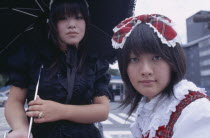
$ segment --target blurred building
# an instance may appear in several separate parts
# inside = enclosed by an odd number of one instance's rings
[[[124,95],[123,94],[124,87],[123,82],[121,78],[121,76],[113,76],[112,74],[109,86],[109,90],[112,95],[112,99],[110,100],[115,101],[116,101],[115,98],[115,96],[120,96],[120,100],[122,100]]]
[[[186,19],[187,36],[188,43],[189,42],[191,42],[196,40],[200,38],[202,38],[208,35],[210,35],[210,11],[200,11],[190,17]]]
[[[187,18],[186,22],[187,28],[187,36],[188,42],[187,44],[183,46],[186,54],[187,62],[187,71],[186,78],[190,80],[197,84],[198,86],[206,88],[210,93],[210,11],[200,11],[195,14],[188,18]]]

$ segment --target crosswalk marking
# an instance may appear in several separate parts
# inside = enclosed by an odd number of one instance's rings
[[[111,113],[110,112],[109,117],[106,121],[100,122],[104,125],[111,125],[117,122],[117,123],[124,124],[130,124],[135,121],[135,116],[134,118],[135,114],[132,114],[128,119],[127,121],[126,118],[127,120],[127,115],[124,113],[119,113],[115,114]]]
[[[113,124],[111,121],[108,120],[100,122],[105,125],[108,125]]]
[[[127,119],[127,118],[128,116],[127,115],[123,113],[119,113],[119,116],[123,117]],[[135,117],[134,117],[131,115],[128,119],[129,120],[133,122],[135,121]]]
[[[124,120],[126,119],[121,119],[121,118],[111,113],[109,115],[110,118],[117,122],[121,124],[130,124],[132,122],[128,121]]]
[[[104,131],[104,137],[107,138],[133,138],[133,137],[130,131]]]

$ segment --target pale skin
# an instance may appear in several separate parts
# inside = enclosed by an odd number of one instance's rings
[[[74,122],[87,124],[89,123],[93,123],[106,120],[108,118],[109,108],[109,100],[106,96],[94,97],[93,100],[93,104],[87,105],[69,105],[58,103],[53,101],[47,100],[42,99],[38,96],[36,100],[29,102],[28,112],[25,112],[24,106],[26,98],[27,93],[27,89],[11,86],[8,101],[6,105],[5,111],[5,115],[7,120],[13,131],[8,134],[7,138],[26,138],[28,130],[29,124],[27,117],[34,117],[34,122],[38,123],[51,122],[59,120],[68,120]],[[62,20],[58,22],[57,26],[59,34],[60,44],[60,49],[65,50],[68,44],[74,45],[77,47],[79,43],[83,37],[85,33],[85,29],[86,25],[83,18],[77,16],[73,17],[69,17]],[[37,118],[42,111],[42,118]]]
[[[150,100],[156,96],[164,90],[168,85],[171,79],[171,68],[169,64],[160,56],[155,54],[147,53],[143,53],[140,55],[138,55],[138,56],[132,53],[130,55],[129,62],[127,70],[130,81],[134,88],[141,94],[145,96]]]
[[[92,123],[105,120],[108,118],[109,106],[109,101],[107,97],[105,96],[101,96],[99,97],[95,97],[93,101],[94,103],[95,104],[86,105],[80,106],[82,105],[68,105],[62,104],[47,100],[43,100],[40,98],[39,98],[35,101],[31,101],[29,104],[29,112],[26,113],[27,116],[32,117],[38,117],[39,111],[42,111],[43,113],[43,117],[39,119],[37,118],[35,118],[34,122],[39,123],[50,122],[60,120],[67,120],[79,123]]]
[[[5,107],[5,116],[8,123],[12,129],[13,131],[7,135],[7,138],[26,138],[27,136],[28,127],[28,123],[27,116],[26,116],[24,107],[26,96],[26,89],[21,88],[13,86],[10,87],[10,92],[8,98],[8,100]]]
[[[86,24],[81,14],[78,14],[80,15],[69,17],[67,16],[63,18],[64,19],[58,21],[57,25],[58,35],[60,43],[60,47],[62,51],[65,51],[67,48],[67,44],[73,45],[77,47],[78,47],[79,42],[81,41],[85,34]]]
[[[89,105],[67,105],[48,100],[42,100],[42,99],[38,97],[36,101],[31,101],[29,104],[29,111],[25,113],[25,111],[23,107],[25,102],[26,90],[27,89],[23,89],[13,86],[11,86],[11,90],[9,95],[9,99],[6,105],[5,112],[6,118],[13,131],[9,134],[7,138],[24,138],[27,136],[28,128],[28,123],[27,116],[31,117],[35,117],[34,122],[38,123],[51,122],[59,120],[67,120],[79,123],[92,123],[105,120],[108,118],[109,108],[109,101],[107,97],[105,96],[95,97],[93,101],[93,104]],[[43,113],[43,117],[39,119],[37,118],[40,111],[44,112]]]

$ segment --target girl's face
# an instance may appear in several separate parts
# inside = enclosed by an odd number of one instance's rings
[[[168,63],[164,60],[163,60],[161,56],[153,54],[145,53],[138,56],[134,55],[134,53],[131,53],[130,56],[127,71],[130,81],[134,88],[141,94],[145,96],[150,100],[163,91],[168,85],[170,81],[171,77],[171,69]]]
[[[85,34],[86,24],[84,19],[82,15],[80,14],[76,16],[66,17],[64,17],[59,20],[57,24],[57,28],[58,34],[59,39],[62,46],[73,45],[78,46],[79,43],[83,38]]]

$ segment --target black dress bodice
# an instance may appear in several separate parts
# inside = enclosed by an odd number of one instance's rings
[[[39,51],[29,49],[23,46],[17,54],[10,58],[8,62],[10,66],[10,79],[9,84],[19,87],[23,88],[27,88],[27,103],[34,99],[34,95],[40,69],[41,65],[44,66],[41,72],[38,94],[42,99],[46,100],[50,100],[65,104],[67,95],[67,73],[66,57],[65,53],[60,53],[57,58],[59,64],[57,70],[52,71],[49,65],[50,60],[46,59],[41,56]],[[104,96],[110,97],[108,90],[108,84],[110,79],[110,75],[107,72],[109,64],[106,60],[99,59],[95,56],[88,55],[84,63],[84,70],[81,72],[77,71],[74,84],[72,97],[70,103],[70,104],[75,105],[83,105],[92,104],[93,97],[100,96]],[[50,137],[55,138],[62,138],[66,137],[73,138],[100,138],[100,135],[96,127],[92,124],[82,124],[63,120],[59,121],[50,123],[36,124],[33,125],[32,131],[35,138],[46,138]],[[78,59],[80,59],[80,54],[78,54]],[[49,57],[52,58],[53,56]]]

